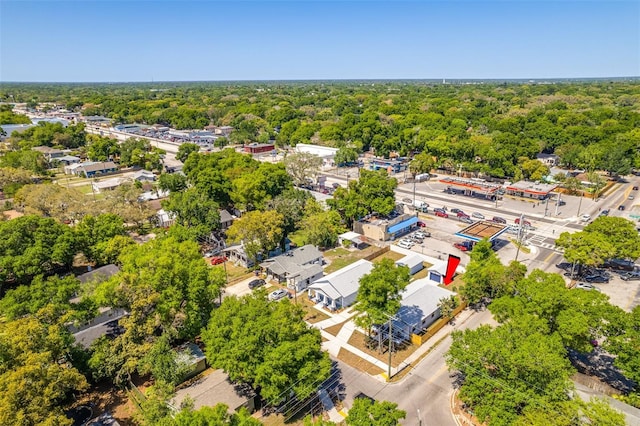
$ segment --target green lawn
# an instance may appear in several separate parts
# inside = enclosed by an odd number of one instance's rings
[[[379,249],[378,247],[370,246],[363,250],[358,250],[350,251],[340,247],[324,252],[323,255],[326,260],[330,261],[330,263],[325,269],[325,273],[328,274],[336,271],[369,255]]]

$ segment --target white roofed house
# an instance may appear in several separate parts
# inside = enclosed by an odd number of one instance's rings
[[[419,279],[409,284],[402,293],[401,307],[396,314],[393,323],[393,328],[396,332],[401,333],[404,338],[410,338],[410,334],[418,334],[428,327],[441,317],[439,303],[441,299],[450,297],[455,295],[455,293],[435,285],[427,279]]]
[[[321,303],[331,310],[341,309],[349,306],[355,302],[359,288],[359,281],[361,277],[371,272],[373,268],[373,264],[366,260],[362,259],[335,272],[317,280],[308,287],[308,294],[311,300],[317,303]]]
[[[151,171],[145,170],[137,170],[133,175],[133,179],[137,181],[147,181],[151,182],[156,180],[156,176]]]
[[[266,272],[268,278],[276,280],[281,283],[286,283],[287,287],[297,292],[299,292],[307,288],[310,284],[323,276],[323,268],[322,270],[323,258],[322,254],[314,245],[305,245],[305,246],[295,249],[261,263],[260,265]]]

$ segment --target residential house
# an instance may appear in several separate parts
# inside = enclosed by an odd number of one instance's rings
[[[80,158],[75,156],[69,155],[63,155],[65,156],[55,158],[54,161],[64,166],[67,166],[78,163],[82,160]]]
[[[157,211],[156,215],[156,219],[160,227],[167,228],[171,226],[175,223],[175,214],[171,212],[168,212],[163,209],[161,209]]]
[[[291,250],[279,256],[267,260],[260,265],[267,274],[268,279],[276,280],[280,283],[286,283],[287,287],[297,292],[304,290],[310,284],[323,276],[323,268],[322,270],[323,258],[322,254],[314,245],[304,245],[306,246]]]
[[[107,307],[100,307],[98,316],[81,324],[68,324],[67,327],[74,337],[77,343],[88,349],[95,340],[103,336],[108,336],[113,337],[119,334],[123,331],[119,324],[119,320],[129,314],[124,309]],[[89,271],[76,277],[83,285],[91,283],[100,283],[107,280],[119,272],[120,268],[112,263]],[[76,297],[70,300],[71,303],[80,303],[80,298]]]
[[[207,364],[205,355],[198,345],[190,342],[180,346],[177,349],[176,363],[181,366],[184,366],[184,373],[182,377],[182,381],[185,381],[201,373],[206,370]]]
[[[371,272],[373,268],[373,264],[367,260],[361,259],[312,283],[308,288],[308,295],[314,302],[319,303],[331,310],[341,309],[349,306],[355,302],[359,287],[359,281],[361,277]]]
[[[402,293],[401,307],[396,314],[393,323],[393,329],[401,333],[404,338],[409,338],[411,334],[418,334],[435,322],[441,315],[439,305],[440,300],[457,294],[433,284],[426,279],[419,279],[409,284]]]
[[[248,268],[254,267],[255,263],[247,254],[243,244],[237,244],[225,248],[222,250],[231,262],[236,263],[234,264]],[[275,250],[271,251],[265,256],[264,253],[258,253],[258,262],[271,257],[280,255],[283,251],[279,246]],[[285,238],[285,251],[290,250],[290,240]]]
[[[124,183],[129,179],[114,177],[116,178],[111,178],[91,183],[93,191],[99,193],[106,190],[113,190]]]
[[[225,230],[229,228],[232,224],[235,219],[227,210],[221,210],[219,211],[220,217],[220,228],[221,230]]]
[[[202,379],[191,385],[177,390],[174,398],[170,404],[173,407],[180,407],[181,403],[187,398],[192,401],[194,409],[197,410],[205,406],[214,406],[220,403],[225,404],[228,408],[228,412],[232,413],[238,410],[242,407],[246,408],[250,413],[254,412],[259,405],[259,400],[255,392],[249,385],[238,383],[232,383],[229,379],[228,375],[222,370],[214,370],[209,374],[205,375]]]
[[[554,154],[549,154],[539,153],[541,154],[537,154],[536,159],[543,163],[544,164],[549,167],[557,166],[558,165],[560,161],[560,157],[558,155]]]
[[[143,181],[152,182],[156,180],[156,178],[155,174],[150,171],[146,170],[138,170],[132,176],[134,180],[142,182]]]
[[[80,166],[73,170],[76,175],[88,178],[103,174],[111,173],[118,170],[118,166],[110,160],[105,162],[90,162],[80,163]]]
[[[89,271],[76,277],[79,281],[83,284],[96,281],[101,282],[105,281],[120,271],[120,269],[117,265],[111,264],[106,265]]]
[[[63,150],[53,148],[45,146],[39,146],[37,147],[33,147],[32,150],[42,153],[45,158],[48,162],[52,162],[52,160],[65,156],[66,152]]]

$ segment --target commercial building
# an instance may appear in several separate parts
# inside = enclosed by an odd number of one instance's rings
[[[528,198],[542,200],[550,197],[552,192],[559,186],[555,184],[549,184],[525,181],[520,181],[507,185],[505,189],[505,194],[524,198]]]
[[[271,152],[275,150],[275,145],[272,143],[252,143],[244,146],[244,152],[252,154],[257,154]]]

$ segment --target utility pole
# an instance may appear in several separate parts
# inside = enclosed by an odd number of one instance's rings
[[[557,217],[558,213],[558,209],[560,204],[561,199],[560,201],[560,193],[558,192],[557,200],[556,203],[555,214]]]
[[[394,317],[389,317],[389,344],[388,371],[388,381],[390,381],[391,377],[391,371],[392,351],[392,345],[393,341],[392,330],[392,318]]]
[[[517,247],[517,250],[516,255],[514,260],[517,261],[520,249],[521,243],[522,245],[521,240],[524,222],[524,214],[521,214],[520,218],[518,231],[516,243]]]
[[[579,218],[580,213],[582,200],[583,196],[583,193],[581,192],[580,196],[578,209],[576,217],[577,215]]]
[[[416,180],[414,176],[413,185],[413,202],[414,208],[416,205]]]

